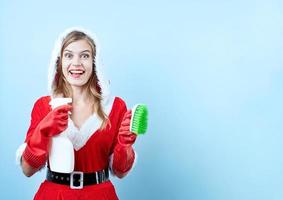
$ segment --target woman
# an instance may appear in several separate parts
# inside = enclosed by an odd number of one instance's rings
[[[66,31],[60,36],[55,46],[50,66],[49,81],[49,88],[51,95],[42,97],[37,100],[34,105],[31,116],[31,123],[26,136],[25,143],[19,148],[18,153],[21,160],[21,166],[24,174],[29,177],[35,173],[47,163],[47,179],[41,185],[34,199],[64,199],[68,200],[75,199],[118,199],[114,188],[109,178],[108,168],[115,175],[120,178],[124,177],[132,167],[135,159],[135,153],[132,146],[136,139],[136,135],[130,132],[130,128],[131,111],[127,110],[125,102],[120,97],[110,97],[108,89],[108,82],[105,82],[99,70],[98,59],[98,52],[96,40],[89,32],[82,29],[74,28]],[[60,173],[50,170],[50,164],[48,161],[48,154],[50,150],[51,138],[63,132],[66,133],[73,145],[74,149],[74,170],[77,173]],[[72,104],[59,106],[53,110],[50,106],[50,101],[58,97],[68,97],[72,98]]]

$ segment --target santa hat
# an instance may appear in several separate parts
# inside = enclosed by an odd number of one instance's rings
[[[77,31],[82,32],[92,39],[94,42],[96,46],[96,53],[94,61],[95,66],[96,66],[95,70],[97,75],[98,80],[97,84],[99,88],[98,89],[98,93],[99,91],[102,96],[102,104],[106,104],[110,96],[109,85],[109,80],[105,79],[105,78],[102,73],[101,70],[102,65],[101,60],[99,53],[100,53],[99,45],[97,39],[95,35],[89,31],[83,28],[79,27],[72,27],[67,29],[61,34],[59,36],[55,43],[52,53],[51,58],[49,65],[48,78],[48,91],[50,94],[52,98],[53,96],[53,85],[58,83],[56,79],[57,75],[57,61],[59,57],[60,59],[60,52],[63,44],[62,44],[66,36],[70,33],[74,31]]]

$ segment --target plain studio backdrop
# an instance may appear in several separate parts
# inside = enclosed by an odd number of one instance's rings
[[[102,1],[18,1],[2,0],[0,4],[1,29],[0,34],[0,64],[1,70],[0,87],[1,129],[0,148],[0,173],[1,180],[0,199],[31,199],[45,176],[45,170],[27,179],[15,163],[15,152],[19,145],[23,143],[30,120],[30,113],[35,99],[47,94],[47,68],[54,42],[60,32],[71,26],[81,26],[94,32],[99,39],[105,73],[111,81],[111,88],[113,95],[122,97],[130,108],[136,103],[146,103],[149,109],[149,128],[147,134],[138,138],[134,148],[138,154],[138,160],[132,172],[123,179],[112,178],[119,197],[124,200],[162,199],[167,200],[283,200],[283,119],[283,0],[238,0],[226,1],[222,0],[176,1]]]

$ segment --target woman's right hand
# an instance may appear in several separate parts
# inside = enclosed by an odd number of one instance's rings
[[[41,133],[42,134],[47,137],[51,137],[57,135],[66,129],[68,124],[68,114],[70,110],[71,112],[72,106],[70,105],[62,105],[52,110],[44,117],[40,123],[39,123],[37,128],[39,128]]]
[[[28,140],[27,145],[23,153],[22,158],[24,159],[23,163],[24,163],[23,167],[24,173],[28,176],[30,176],[46,162],[48,154],[48,150],[51,137],[59,134],[67,128],[68,122],[68,112],[72,110],[72,106],[68,105],[62,105],[49,112],[40,122],[37,126]],[[27,164],[33,168],[27,167],[26,163]]]

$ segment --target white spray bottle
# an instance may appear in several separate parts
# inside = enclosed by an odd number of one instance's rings
[[[62,133],[53,137],[52,140],[50,149],[49,154],[49,162],[51,171],[53,171],[63,173],[69,173],[73,172],[74,168],[74,151],[72,142],[69,139],[65,131],[62,132]],[[50,104],[52,108],[53,109],[59,106],[67,104],[72,102],[72,98],[55,98],[51,100]]]

